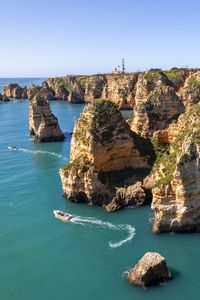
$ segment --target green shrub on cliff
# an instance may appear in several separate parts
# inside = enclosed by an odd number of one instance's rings
[[[190,144],[196,144],[200,145],[200,103],[192,106],[190,110],[184,114],[184,117],[181,122],[182,128],[175,139],[171,145],[167,144],[163,145],[153,141],[154,147],[156,154],[156,160],[153,169],[154,174],[159,171],[160,165],[162,165],[162,177],[154,183],[154,187],[159,187],[164,184],[165,185],[169,184],[173,180],[173,176],[176,166],[177,157],[180,151],[182,144],[186,138],[190,138]],[[183,163],[189,158],[185,156],[181,158]]]
[[[172,81],[175,86],[178,86],[183,84],[184,82],[183,74],[183,70],[179,69],[174,69],[172,70],[173,69],[164,71],[164,73],[168,78],[171,82]]]

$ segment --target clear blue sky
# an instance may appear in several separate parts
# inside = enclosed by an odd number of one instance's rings
[[[176,66],[200,67],[200,0],[194,0],[73,0],[0,0],[0,31],[1,35],[0,56],[0,77],[7,77],[56,76],[70,74],[86,74],[104,72],[108,72],[121,62],[123,56],[126,60],[127,71],[142,70],[153,67],[170,68]]]

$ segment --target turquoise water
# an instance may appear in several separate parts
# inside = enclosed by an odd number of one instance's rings
[[[200,274],[199,259],[200,240],[198,235],[184,235],[171,234],[155,235],[151,233],[150,218],[153,216],[149,207],[143,207],[135,209],[126,209],[114,214],[107,214],[103,208],[70,203],[62,197],[62,191],[58,168],[69,160],[70,136],[62,143],[53,143],[37,144],[29,138],[28,127],[28,102],[19,100],[0,104],[0,225],[0,300],[25,300],[84,299],[117,299],[155,300],[179,299],[184,300],[189,298],[193,300],[199,299],[199,278]],[[146,251],[158,251],[165,256],[174,279],[162,285],[146,289],[131,286],[126,280],[125,272],[130,269]],[[70,105],[65,102],[53,101],[51,105],[53,111],[59,119],[63,132],[72,131],[74,122],[82,110],[83,105]],[[73,223],[64,223],[54,218],[53,209],[62,209],[80,217]],[[21,149],[18,153],[6,150],[9,145],[16,145]],[[122,245],[114,243],[125,241]],[[132,239],[125,242],[128,237]]]

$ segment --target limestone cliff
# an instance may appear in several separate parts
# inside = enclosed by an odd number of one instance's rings
[[[34,136],[35,141],[40,142],[62,141],[64,140],[64,136],[59,126],[57,118],[52,114],[48,100],[44,98],[43,97],[39,90],[35,88],[34,92],[35,92],[34,96],[29,101],[29,107],[30,111],[29,116],[29,126],[30,134]]]
[[[10,84],[5,86],[4,87],[3,92],[3,96],[8,98],[19,99],[26,99],[27,97],[27,88],[25,87],[23,88],[21,87],[17,84]]]
[[[156,163],[154,171],[155,173],[155,184],[153,190],[153,197],[152,208],[155,214],[155,219],[153,225],[153,232],[160,232],[174,231],[181,232],[189,232],[200,231],[200,163],[200,105],[196,104],[187,112],[180,117],[177,126],[178,129],[175,133],[171,142],[170,149],[163,153]]]
[[[144,74],[140,74],[135,88],[135,100],[134,117],[131,125],[131,129],[137,133],[145,137],[151,137],[155,131],[163,129],[169,126],[172,121],[177,119],[179,115],[183,112],[183,106],[179,98],[176,94],[173,83],[168,79],[164,73],[152,71],[149,71]]]
[[[187,110],[194,104],[198,103],[200,100],[200,71],[193,73],[187,78],[183,87],[180,91],[180,97],[183,102],[185,109]]]
[[[69,200],[85,202],[92,204],[97,204],[102,205],[110,203],[117,192],[117,188],[131,185],[137,182],[139,177],[142,178],[148,174],[150,166],[149,160],[152,149],[149,141],[142,139],[131,131],[128,125],[124,120],[121,114],[117,108],[112,102],[101,99],[94,101],[86,106],[84,110],[76,124],[71,143],[70,160],[70,164],[60,169],[60,173],[64,194]]]
[[[105,74],[101,75],[81,76],[69,76],[57,78],[51,78],[44,82],[43,85],[46,84],[51,91],[53,91],[52,99],[58,99],[67,100],[72,103],[78,103],[91,102],[96,99],[103,98],[112,101],[117,104],[119,108],[124,109],[132,109],[134,105],[135,85],[137,81],[138,73],[131,73],[129,74]],[[50,98],[47,99],[51,100]]]

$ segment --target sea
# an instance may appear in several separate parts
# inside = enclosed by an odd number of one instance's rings
[[[51,101],[51,107],[53,112],[58,118],[61,127],[66,136],[65,142],[47,143],[35,143],[28,133],[28,116],[29,112],[27,100],[13,100],[9,102],[0,104],[0,271],[0,300],[53,300],[57,299],[90,300],[133,300],[178,300],[200,300],[200,260],[199,256],[200,244],[200,234],[154,234],[150,231],[153,214],[149,205],[138,208],[128,208],[115,213],[108,213],[101,207],[95,207],[84,204],[71,203],[63,197],[61,183],[58,171],[60,167],[69,162],[71,131],[84,106],[80,104],[70,104],[64,101]],[[126,279],[128,272],[147,251],[156,251],[165,257],[173,279],[154,287],[144,288],[132,286]],[[0,80],[0,89],[10,82],[28,86],[32,83],[40,84],[44,78],[6,78]],[[75,216],[74,221],[65,223],[55,218],[53,212],[56,208],[70,213]],[[7,148],[14,145],[19,147],[19,151],[11,151]]]

